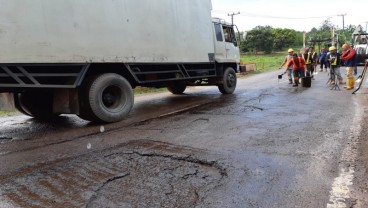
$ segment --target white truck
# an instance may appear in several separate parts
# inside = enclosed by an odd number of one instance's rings
[[[220,19],[211,17],[212,4],[210,0],[62,0],[0,0],[0,92],[13,93],[15,107],[21,112],[34,118],[47,119],[63,114],[75,114],[84,119],[99,122],[118,122],[129,114],[134,102],[133,90],[136,86],[165,87],[174,94],[182,94],[187,86],[206,85],[217,86],[222,94],[232,94],[237,84],[236,73],[239,69],[240,56],[233,26]]]

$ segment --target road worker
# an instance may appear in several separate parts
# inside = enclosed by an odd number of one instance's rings
[[[304,53],[304,58],[306,66],[307,72],[306,76],[311,76],[313,79],[313,76],[314,70],[317,65],[317,55],[315,51],[313,46],[310,46],[308,50],[308,53]]]
[[[319,58],[320,68],[320,72],[323,72],[323,68],[325,68],[325,71],[327,71],[327,67],[328,67],[326,56],[327,58],[327,50],[324,48],[322,48]]]
[[[290,62],[293,58],[294,51],[291,47],[289,50],[288,48],[288,54],[285,58],[283,63],[282,64],[279,69],[281,69],[284,65],[288,66]],[[285,73],[287,73],[289,81],[289,84],[293,84],[292,79],[293,67],[291,66],[286,68]]]
[[[299,83],[299,78],[303,78],[305,75],[305,62],[303,58],[299,57],[298,56],[297,54],[293,54],[293,59],[289,63],[287,66],[289,68],[291,65],[293,69],[294,83],[293,87],[297,87]]]
[[[337,51],[336,47],[335,46],[331,46],[329,49],[329,54],[327,55],[327,59],[329,63],[330,67],[330,82],[331,84],[335,84],[336,78],[337,77],[339,84],[343,84],[343,79],[340,72],[340,68],[341,62],[340,55]]]
[[[347,83],[345,88],[348,90],[350,90],[354,88],[355,81],[354,78],[353,73],[354,69],[356,66],[356,53],[354,49],[348,44],[344,44],[342,47],[343,53],[340,58],[344,61],[344,65],[346,66]]]

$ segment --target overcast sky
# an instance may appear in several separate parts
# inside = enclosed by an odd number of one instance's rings
[[[213,11],[212,12],[212,17],[219,17],[231,22],[231,17],[227,14],[240,12],[240,15],[234,15],[234,22],[238,27],[240,31],[248,31],[259,25],[264,26],[268,25],[274,28],[287,28],[294,29],[298,31],[304,31],[308,32],[314,27],[319,28],[324,20],[329,18],[332,23],[342,29],[343,25],[343,17],[337,15],[344,15],[345,27],[350,24],[355,26],[360,25],[365,29],[368,21],[368,1],[364,0],[212,0]]]

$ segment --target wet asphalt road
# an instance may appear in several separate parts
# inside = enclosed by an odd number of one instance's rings
[[[368,89],[366,83],[356,96],[341,87],[341,91],[330,90],[331,86],[326,85],[327,72],[318,73],[310,88],[294,88],[287,84],[285,76],[281,81],[277,79],[278,71],[239,79],[236,92],[232,95],[221,95],[216,87],[202,87],[190,88],[181,96],[165,93],[136,97],[136,104],[129,118],[121,122],[102,126],[84,121],[74,116],[63,116],[52,122],[40,122],[21,115],[0,118],[0,207],[240,207],[291,207],[368,207],[368,182],[367,178],[368,150],[366,117]]]

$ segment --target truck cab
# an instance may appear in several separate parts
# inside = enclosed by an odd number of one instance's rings
[[[236,60],[237,63],[240,63],[240,54],[237,40],[234,29],[234,26],[229,23],[228,23],[222,19],[217,18],[213,18],[212,20],[214,25],[214,38],[215,44],[214,42],[215,50],[215,58],[216,62],[220,63],[224,63],[228,62],[232,60]]]

